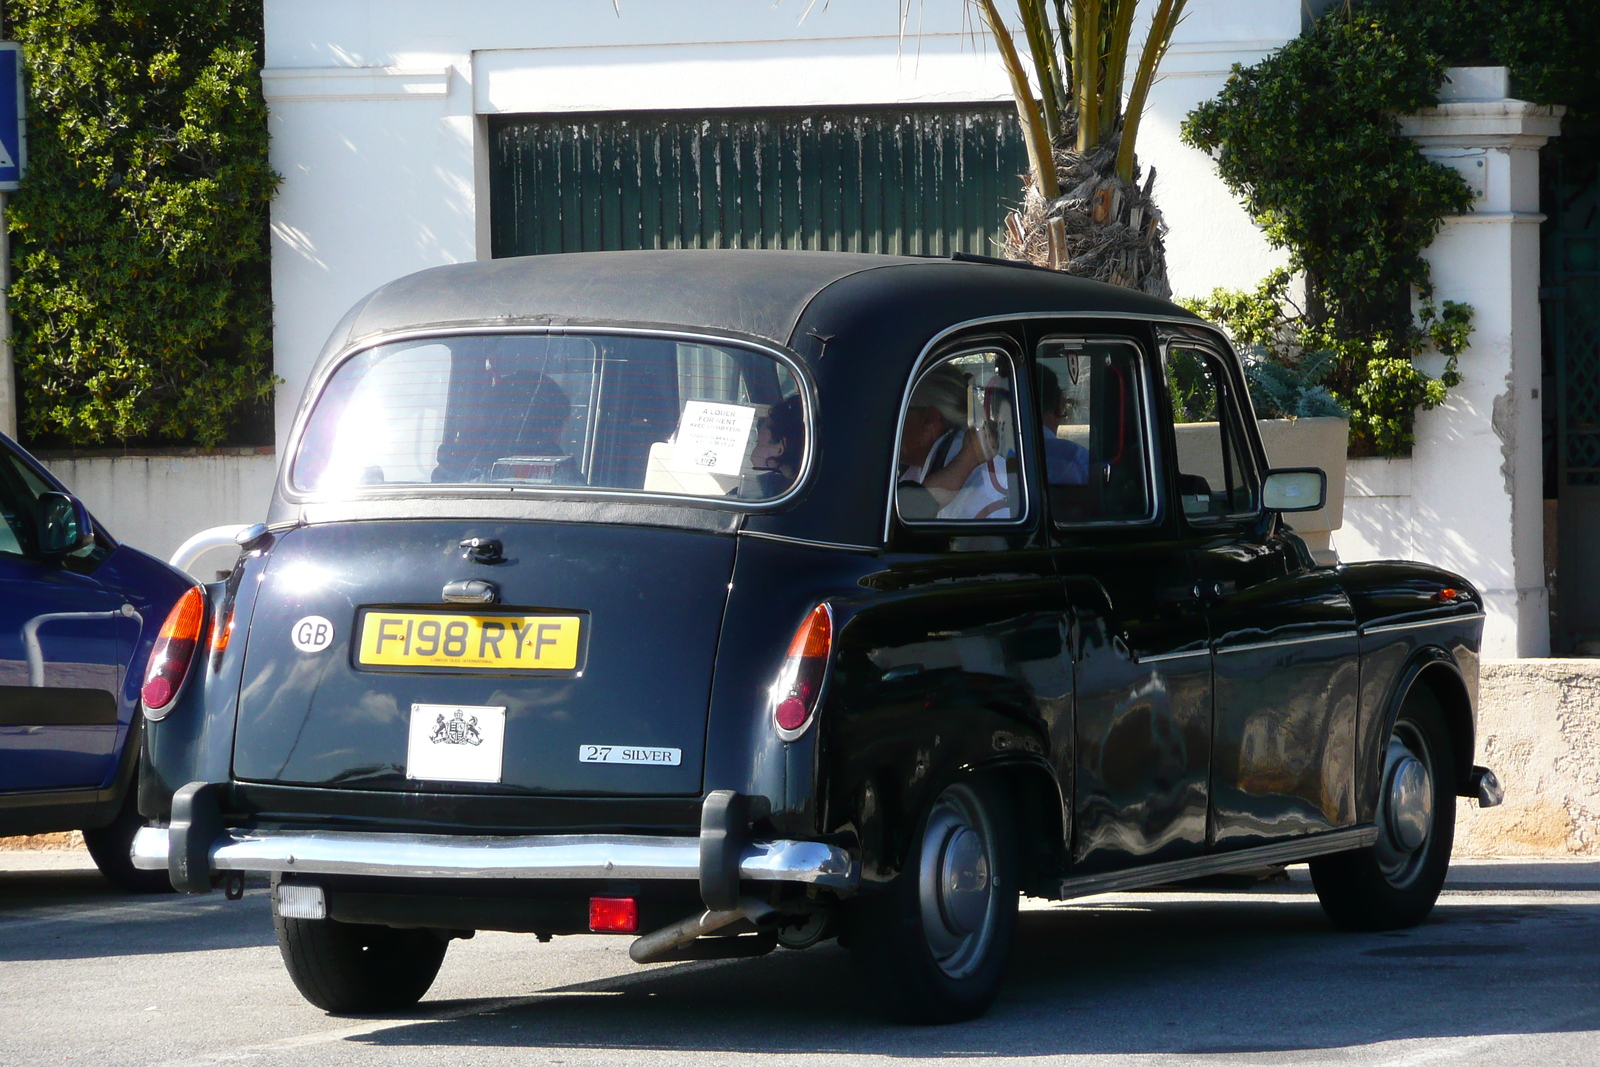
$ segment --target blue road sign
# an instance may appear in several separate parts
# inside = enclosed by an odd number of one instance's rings
[[[26,137],[21,45],[15,42],[0,42],[0,191],[13,191],[17,189],[26,163]]]

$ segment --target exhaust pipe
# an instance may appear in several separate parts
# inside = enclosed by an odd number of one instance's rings
[[[677,951],[702,936],[716,932],[741,920],[747,920],[754,925],[773,912],[773,907],[751,897],[742,897],[738,902],[738,907],[728,910],[709,910],[637,938],[629,947],[630,958],[637,963],[665,962],[675,957]]]

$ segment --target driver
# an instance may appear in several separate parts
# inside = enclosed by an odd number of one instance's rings
[[[1046,463],[1047,485],[1083,485],[1088,483],[1089,451],[1080,444],[1057,435],[1067,413],[1068,400],[1060,386],[1058,377],[1052,369],[1041,364],[1039,368],[1040,396],[1042,409],[1041,424],[1044,431],[1044,447]]]

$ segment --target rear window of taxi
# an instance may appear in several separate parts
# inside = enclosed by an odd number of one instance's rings
[[[623,491],[665,496],[755,502],[783,497],[803,474],[808,435],[807,413],[796,371],[771,353],[737,345],[643,334],[474,334],[418,339],[375,346],[351,356],[330,376],[307,421],[292,465],[290,483],[299,493],[328,494],[388,486],[484,486]]]

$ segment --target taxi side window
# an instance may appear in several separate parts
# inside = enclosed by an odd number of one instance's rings
[[[1257,486],[1239,422],[1240,407],[1234,400],[1232,382],[1216,356],[1202,350],[1174,346],[1167,352],[1166,377],[1173,415],[1180,501],[1184,515],[1193,522],[1254,513],[1257,509]]]
[[[988,348],[963,352],[940,361],[920,375],[912,389],[900,426],[896,497],[900,517],[908,523],[959,522],[1012,522],[1024,517],[1024,505],[1018,443],[1017,393],[1012,360],[1004,351]]]
[[[1145,392],[1139,348],[1127,341],[1045,338],[1036,349],[1035,370],[1044,458],[1044,480],[1053,518],[1058,525],[1146,520],[1154,514],[1143,399]]]

